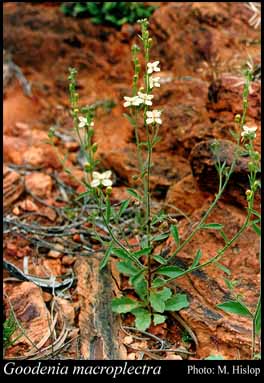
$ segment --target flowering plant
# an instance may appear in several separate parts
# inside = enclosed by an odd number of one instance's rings
[[[254,209],[254,197],[260,186],[258,175],[260,171],[260,156],[254,149],[257,128],[245,125],[248,105],[248,98],[252,74],[251,68],[246,69],[243,96],[243,114],[235,117],[235,122],[240,126],[240,134],[233,136],[236,140],[236,147],[231,165],[228,167],[220,161],[219,146],[216,140],[211,147],[215,160],[215,165],[219,178],[219,187],[214,199],[206,212],[187,237],[181,238],[176,224],[163,212],[153,213],[150,186],[150,178],[152,166],[152,150],[159,141],[158,133],[162,120],[162,110],[155,109],[153,89],[160,86],[160,77],[154,77],[153,72],[160,72],[159,61],[150,62],[150,51],[152,40],[149,36],[147,19],[140,20],[141,28],[140,39],[143,45],[145,61],[143,76],[144,87],[139,88],[140,70],[138,55],[140,48],[136,45],[132,45],[132,58],[134,66],[134,72],[131,95],[125,96],[123,106],[128,112],[124,114],[134,128],[137,148],[138,170],[136,177],[139,181],[137,189],[128,188],[127,192],[131,195],[139,208],[137,212],[138,245],[135,249],[129,242],[124,231],[120,232],[117,227],[131,202],[128,198],[117,206],[113,206],[110,199],[113,183],[110,169],[101,173],[96,170],[99,161],[94,158],[98,146],[92,140],[94,125],[92,116],[89,108],[79,108],[76,90],[76,70],[70,69],[70,86],[71,110],[76,131],[87,162],[84,167],[87,176],[83,183],[87,190],[77,198],[88,197],[96,202],[98,208],[93,219],[102,218],[104,229],[108,234],[108,240],[103,239],[98,232],[97,237],[102,244],[105,250],[101,263],[101,269],[105,268],[111,256],[118,259],[117,269],[126,278],[134,294],[115,297],[112,302],[113,311],[120,314],[133,313],[137,329],[144,331],[151,326],[165,322],[170,311],[179,311],[189,306],[187,294],[177,292],[175,283],[171,289],[171,283],[179,278],[211,265],[224,268],[219,262],[225,254],[226,250],[234,243],[247,228],[251,227],[260,235],[260,216]],[[223,225],[218,223],[208,223],[207,220],[223,194],[233,172],[242,149],[249,157],[249,187],[246,193],[247,215],[244,223],[233,237],[228,239],[224,232]],[[175,265],[175,258],[200,230],[219,230],[225,243],[209,260],[202,262],[202,251],[196,248],[192,263],[184,268]],[[252,357],[255,355],[256,336],[260,334],[260,297],[256,308],[252,311],[246,306],[240,296],[236,295],[234,299],[219,304],[218,309],[252,318]],[[170,234],[176,245],[176,250],[168,256],[155,253],[156,244],[166,240]],[[146,142],[139,139],[139,115],[143,113],[143,125],[146,135]],[[236,283],[226,277],[226,285],[233,291]],[[157,223],[166,229],[162,232],[156,228]],[[84,129],[84,135],[80,135],[80,129]]]

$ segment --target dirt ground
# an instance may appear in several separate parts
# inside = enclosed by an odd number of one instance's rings
[[[114,264],[99,278],[95,271],[101,258],[100,247],[86,231],[85,216],[88,212],[78,205],[72,216],[69,210],[75,194],[84,190],[63,171],[58,155],[62,158],[67,154],[67,165],[78,179],[83,176],[82,163],[69,112],[68,85],[68,67],[78,68],[78,89],[81,105],[99,103],[96,116],[94,141],[98,143],[99,170],[111,169],[114,175],[112,202],[116,203],[128,197],[125,187],[133,185],[133,176],[136,165],[136,149],[132,127],[124,117],[123,97],[129,93],[133,71],[130,51],[131,45],[137,41],[138,25],[125,25],[119,30],[110,27],[93,25],[88,19],[75,19],[63,16],[59,9],[59,3],[4,3],[4,49],[12,54],[12,61],[20,68],[31,87],[32,94],[28,96],[16,77],[11,74],[4,92],[4,259],[7,263],[4,272],[4,302],[6,318],[10,313],[10,303],[25,332],[6,351],[5,358],[54,359],[201,359],[220,353],[226,359],[246,359],[250,357],[251,337],[251,325],[249,319],[225,313],[215,307],[228,297],[229,292],[223,281],[224,271],[213,267],[177,280],[177,290],[186,292],[190,302],[190,307],[169,318],[165,324],[151,327],[148,336],[129,330],[133,323],[133,316],[120,318],[110,313],[107,319],[97,314],[107,310],[112,293],[117,290],[116,280],[124,291],[128,289],[125,280],[120,280]],[[250,56],[256,65],[260,63],[260,29],[254,29],[248,22],[252,12],[242,3],[161,2],[150,19],[150,32],[153,39],[152,60],[160,60],[162,85],[156,92],[156,106],[163,109],[163,123],[160,130],[161,142],[155,147],[151,191],[156,205],[177,216],[180,233],[188,231],[190,219],[193,223],[202,216],[214,196],[218,177],[209,177],[207,141],[215,137],[224,145],[234,142],[230,129],[237,130],[233,117],[242,111],[243,78],[240,71]],[[227,252],[222,263],[231,270],[233,279],[239,279],[238,292],[243,295],[248,306],[254,309],[258,297],[260,281],[258,236],[253,230],[247,230]],[[245,192],[249,186],[242,161],[235,171],[235,177],[211,216],[212,222],[221,222],[230,237],[238,230],[246,216]],[[201,248],[205,262],[222,246],[223,240],[216,232],[204,231],[198,234],[179,256],[179,263],[188,264],[193,256],[193,249]],[[256,78],[251,86],[247,123],[257,125],[256,149],[260,152],[260,81]],[[40,280],[56,276],[57,283],[69,282],[59,293],[40,284]],[[26,279],[22,281],[14,267],[40,278],[37,283]],[[57,127],[55,140],[57,154],[47,141],[50,127]],[[164,340],[171,351],[156,352],[160,345],[157,339]],[[164,246],[173,251],[173,245],[170,237]],[[223,156],[229,157],[233,147],[228,146]],[[255,208],[259,210],[258,197]],[[94,321],[98,324],[95,334]]]

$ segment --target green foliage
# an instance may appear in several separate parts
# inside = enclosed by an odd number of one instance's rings
[[[19,334],[16,339],[11,340],[18,327],[13,311],[11,309],[9,316],[5,321],[3,324],[3,343],[4,349],[5,349],[11,346],[16,340],[20,338],[22,334]]]
[[[134,24],[138,19],[149,18],[153,12],[157,8],[153,6],[147,6],[143,3],[131,2],[68,2],[70,3],[64,2],[61,7],[62,12],[66,15],[76,17],[89,17],[93,24],[98,24],[109,25],[118,28],[126,23]]]
[[[245,305],[238,301],[227,301],[225,302],[217,305],[218,308],[226,312],[239,315],[241,316],[252,317],[252,315],[248,308]]]

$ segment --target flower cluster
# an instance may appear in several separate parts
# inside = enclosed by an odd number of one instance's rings
[[[243,127],[243,132],[242,130],[241,136],[243,139],[246,138],[256,138],[256,133],[257,127],[249,127],[245,125]]]
[[[111,176],[111,170],[109,170],[107,171],[102,173],[96,172],[97,171],[92,172],[92,177],[91,186],[92,188],[96,188],[101,185],[107,187],[108,187],[112,186],[112,182],[110,178]]]
[[[79,125],[78,123],[79,128],[84,128],[85,126],[89,127],[93,127],[94,126],[94,122],[93,121],[89,122],[88,123],[88,119],[85,117],[81,116],[77,118],[79,119],[79,123]]]
[[[138,91],[137,95],[133,97],[129,97],[125,96],[124,98],[125,102],[123,103],[124,107],[138,106],[142,104],[144,105],[151,106],[152,104],[152,100],[154,96],[150,94],[144,93],[142,91]],[[147,117],[146,122],[148,124],[162,124],[161,115],[161,111],[157,110],[152,110],[154,111],[147,111],[146,114]],[[154,72],[159,72],[160,70],[159,66],[159,61],[155,61],[155,62],[147,64],[147,74],[151,74]],[[149,85],[150,89],[154,88],[155,87],[160,87],[160,77],[150,76],[149,77]]]

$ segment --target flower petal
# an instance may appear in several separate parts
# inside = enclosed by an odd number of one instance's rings
[[[111,186],[112,186],[112,181],[109,179],[106,179],[102,180],[102,185],[106,187]]]
[[[104,171],[106,172],[102,173],[102,177],[103,179],[107,179],[110,178],[112,173],[111,170],[107,170],[109,171]]]
[[[91,185],[92,188],[95,188],[99,186],[100,184],[100,180],[96,179],[93,179],[90,185]]]
[[[147,118],[146,121],[147,124],[152,124],[154,121],[152,117],[151,118]]]
[[[97,179],[100,180],[101,178],[101,174],[98,172],[94,171],[93,173],[92,171],[92,175],[93,179]]]

